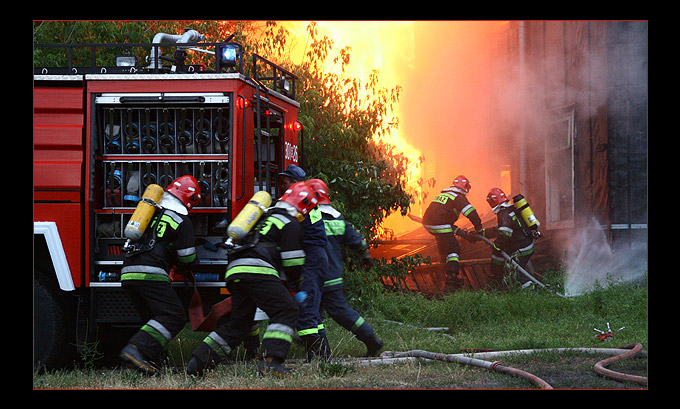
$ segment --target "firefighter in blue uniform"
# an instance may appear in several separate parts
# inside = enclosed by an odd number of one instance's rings
[[[497,217],[497,226],[479,231],[481,235],[489,239],[495,238],[491,259],[492,264],[491,269],[493,285],[498,288],[502,288],[505,271],[506,260],[500,251],[503,251],[510,256],[525,270],[534,251],[533,237],[524,227],[519,217],[515,212],[515,207],[511,204],[503,191],[498,188],[492,188],[487,195],[487,201]],[[523,288],[533,283],[525,276],[519,273],[518,280]]]
[[[481,220],[476,210],[465,197],[471,188],[469,180],[465,176],[461,175],[455,178],[451,186],[442,190],[440,194],[435,197],[425,212],[422,222],[425,229],[435,237],[439,252],[441,257],[446,264],[446,284],[448,289],[456,289],[462,287],[464,281],[458,277],[460,245],[456,237],[458,235],[469,240],[474,240],[466,231],[453,225],[461,215],[467,217],[478,232],[482,229]]]
[[[329,274],[323,286],[320,308],[321,317],[325,309],[329,316],[347,330],[353,333],[359,340],[365,344],[367,349],[366,356],[374,356],[383,347],[383,343],[375,334],[374,330],[364,319],[360,314],[349,305],[343,293],[343,246],[360,253],[365,267],[371,267],[372,259],[366,240],[356,231],[352,225],[345,220],[341,213],[331,206],[328,188],[325,182],[319,179],[311,179],[306,182],[319,194],[319,208],[322,214],[328,243],[326,248],[329,264]]]
[[[245,242],[241,250],[231,254],[225,277],[228,289],[232,295],[232,309],[231,316],[206,337],[193,353],[193,357],[187,365],[187,374],[200,375],[228,357],[232,350],[238,346],[251,330],[257,307],[267,314],[269,321],[262,339],[258,369],[260,374],[286,375],[290,372],[283,365],[292,342],[300,308],[289,291],[299,292],[303,266],[306,258],[302,245],[303,233],[300,220],[317,206],[312,189],[301,181],[291,186],[277,202],[275,206],[269,209],[253,229],[253,236]],[[282,274],[284,274],[289,288],[284,284]]]
[[[297,326],[297,333],[305,347],[308,361],[315,358],[326,359],[330,357],[330,350],[320,312],[320,307],[323,285],[327,278],[328,270],[328,258],[325,250],[327,242],[326,235],[321,213],[318,208],[312,209],[302,223],[304,238],[303,243],[306,259],[304,268],[302,289],[307,295],[307,299],[300,306],[300,314]],[[284,190],[292,183],[304,180],[306,174],[303,169],[295,165],[289,165],[281,175],[281,184]]]
[[[121,285],[129,296],[140,316],[145,323],[132,337],[120,353],[121,358],[146,374],[153,374],[157,372],[161,358],[165,355],[168,344],[183,328],[187,320],[185,309],[180,299],[171,286],[170,269],[175,265],[185,268],[197,262],[193,224],[187,214],[200,201],[200,191],[197,180],[188,174],[176,179],[167,188],[159,204],[163,209],[157,212],[139,242],[126,254],[121,272]]]

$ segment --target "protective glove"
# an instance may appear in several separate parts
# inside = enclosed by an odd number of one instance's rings
[[[466,231],[466,237],[465,237],[469,242],[473,243],[479,241],[479,239],[477,236],[478,233],[471,231]]]
[[[458,230],[457,228],[456,234],[461,237],[470,242],[474,242],[478,240],[471,234],[467,231],[459,228]]]
[[[362,263],[364,270],[364,271],[368,271],[373,267],[374,263],[374,261],[369,251],[367,249],[366,251],[362,256]]]
[[[296,292],[293,298],[298,304],[302,304],[307,298],[307,293],[303,291],[298,291],[300,292]]]

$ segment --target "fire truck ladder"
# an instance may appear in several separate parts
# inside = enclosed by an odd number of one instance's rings
[[[256,187],[260,190],[266,190],[276,198],[278,187],[274,186],[272,190],[272,175],[278,174],[278,167],[271,155],[271,128],[269,112],[269,89],[258,80],[254,79],[257,85],[256,89],[254,105],[256,146],[255,153],[255,176],[257,180]]]
[[[256,54],[253,54],[253,81],[257,84],[254,105],[256,120],[256,141],[257,145],[255,174],[257,178],[256,188],[265,189],[274,197],[278,197],[280,192],[277,181],[277,176],[284,164],[282,117],[274,103],[270,103],[270,96],[272,92],[277,93],[289,98],[295,99],[295,81],[297,77],[276,64]],[[266,81],[271,87],[264,86],[262,81]]]

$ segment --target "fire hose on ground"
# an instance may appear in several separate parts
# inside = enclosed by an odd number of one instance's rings
[[[509,374],[527,379],[533,384],[542,389],[553,389],[548,383],[536,376],[521,370],[503,365],[497,361],[489,361],[478,359],[463,355],[435,353],[427,351],[416,350],[404,352],[392,352],[388,351],[382,355],[392,353],[394,358],[405,357],[414,357],[458,363],[475,366],[490,370],[495,372]]]
[[[418,350],[404,352],[384,351],[379,358],[366,358],[359,361],[362,365],[379,365],[421,359],[446,361],[476,366],[497,372],[525,378],[534,385],[542,389],[553,389],[552,386],[537,376],[521,370],[503,365],[497,361],[487,361],[480,358],[491,358],[504,355],[534,353],[544,351],[562,352],[569,351],[611,355],[611,357],[598,361],[594,366],[594,371],[601,376],[623,382],[632,382],[647,386],[647,377],[625,374],[608,369],[607,366],[617,361],[638,357],[647,357],[647,352],[637,343],[617,348],[565,348],[494,351],[469,354],[447,354]],[[533,282],[563,298],[569,298],[564,295],[548,288],[530,274],[505,252],[501,251],[502,256],[513,265],[524,275]],[[494,243],[485,237],[475,234],[469,234],[475,238],[481,240],[493,247]],[[414,216],[409,215],[414,221],[422,221]]]
[[[529,354],[548,351],[557,352],[564,352],[569,351],[611,355],[611,357],[598,361],[594,367],[595,372],[604,377],[623,382],[632,382],[647,386],[647,377],[626,374],[614,371],[605,367],[616,361],[638,357],[647,357],[647,352],[643,350],[641,344],[637,343],[618,348],[555,348],[481,352],[470,354],[447,354],[418,350],[413,350],[404,352],[384,351],[379,358],[364,358],[358,362],[364,365],[378,365],[417,360],[437,360],[474,366],[497,372],[511,375],[526,379],[532,384],[542,389],[554,389],[549,383],[537,376],[519,369],[506,366],[497,361],[488,361],[480,358],[494,358],[506,355],[519,354]]]
[[[647,377],[633,375],[620,373],[606,368],[607,365],[620,360],[632,358],[640,354],[646,356],[646,351],[642,350],[642,345],[638,343],[625,346],[622,348],[626,349],[630,348],[630,351],[603,360],[596,363],[594,369],[600,375],[624,382],[629,381],[644,385],[647,385]]]
[[[541,287],[550,291],[563,298],[569,298],[564,295],[557,292],[547,287],[542,283],[530,274],[505,252],[501,250],[501,253],[503,257],[520,271],[524,275],[530,280],[535,283]],[[475,238],[481,240],[493,247],[494,243],[490,240],[480,235],[474,234],[469,234]]]
[[[530,274],[505,252],[501,250],[502,256],[513,265],[524,275],[533,282],[541,287],[550,291],[563,298],[568,298],[566,296],[546,287],[546,286]],[[474,238],[485,242],[493,248],[494,244],[492,241],[483,236],[471,233],[468,233],[468,235]],[[414,215],[409,214],[408,217],[417,222],[422,224],[422,219]]]

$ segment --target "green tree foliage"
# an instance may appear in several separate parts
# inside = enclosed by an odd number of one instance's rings
[[[413,198],[405,189],[408,159],[389,144],[380,141],[380,137],[386,135],[398,126],[398,121],[386,119],[399,98],[399,87],[388,89],[379,87],[379,73],[375,70],[365,84],[359,79],[325,71],[323,67],[334,46],[333,39],[318,34],[316,23],[309,23],[305,58],[299,63],[292,63],[289,52],[290,33],[276,22],[229,21],[34,21],[34,43],[39,44],[150,43],[156,33],[181,34],[185,28],[191,28],[205,34],[208,42],[217,42],[234,34],[233,41],[242,44],[246,56],[256,53],[281,65],[298,76],[296,98],[301,104],[299,118],[304,127],[303,164],[309,176],[323,179],[330,187],[332,204],[368,238],[388,234],[380,223],[389,214],[396,211],[406,214]],[[47,49],[35,48],[34,59],[36,66],[64,65],[66,57]],[[350,63],[351,47],[343,47],[332,61],[343,69]],[[105,50],[97,54],[98,64],[116,54],[120,50]],[[90,50],[84,50],[73,58],[90,64]],[[246,59],[246,72],[250,72],[252,60]],[[206,59],[205,55],[198,55],[197,59]]]
[[[88,44],[122,44],[151,43],[156,33],[181,34],[185,28],[191,28],[205,34],[207,38],[216,40],[225,38],[240,26],[246,33],[253,23],[240,24],[236,22],[198,21],[34,21],[34,44],[60,44],[83,45],[74,50],[73,59],[74,66],[91,66],[91,48]],[[60,50],[37,47],[34,51],[34,62],[36,66],[65,66],[68,61],[67,55]],[[113,56],[121,54],[121,48],[99,48],[96,55],[96,65],[101,66],[113,65]],[[132,55],[137,55],[140,61],[144,61],[149,49],[131,47],[125,50]],[[200,63],[208,59],[205,54],[193,53],[187,63]],[[161,48],[163,54],[166,48]],[[169,52],[170,56],[174,50]]]

